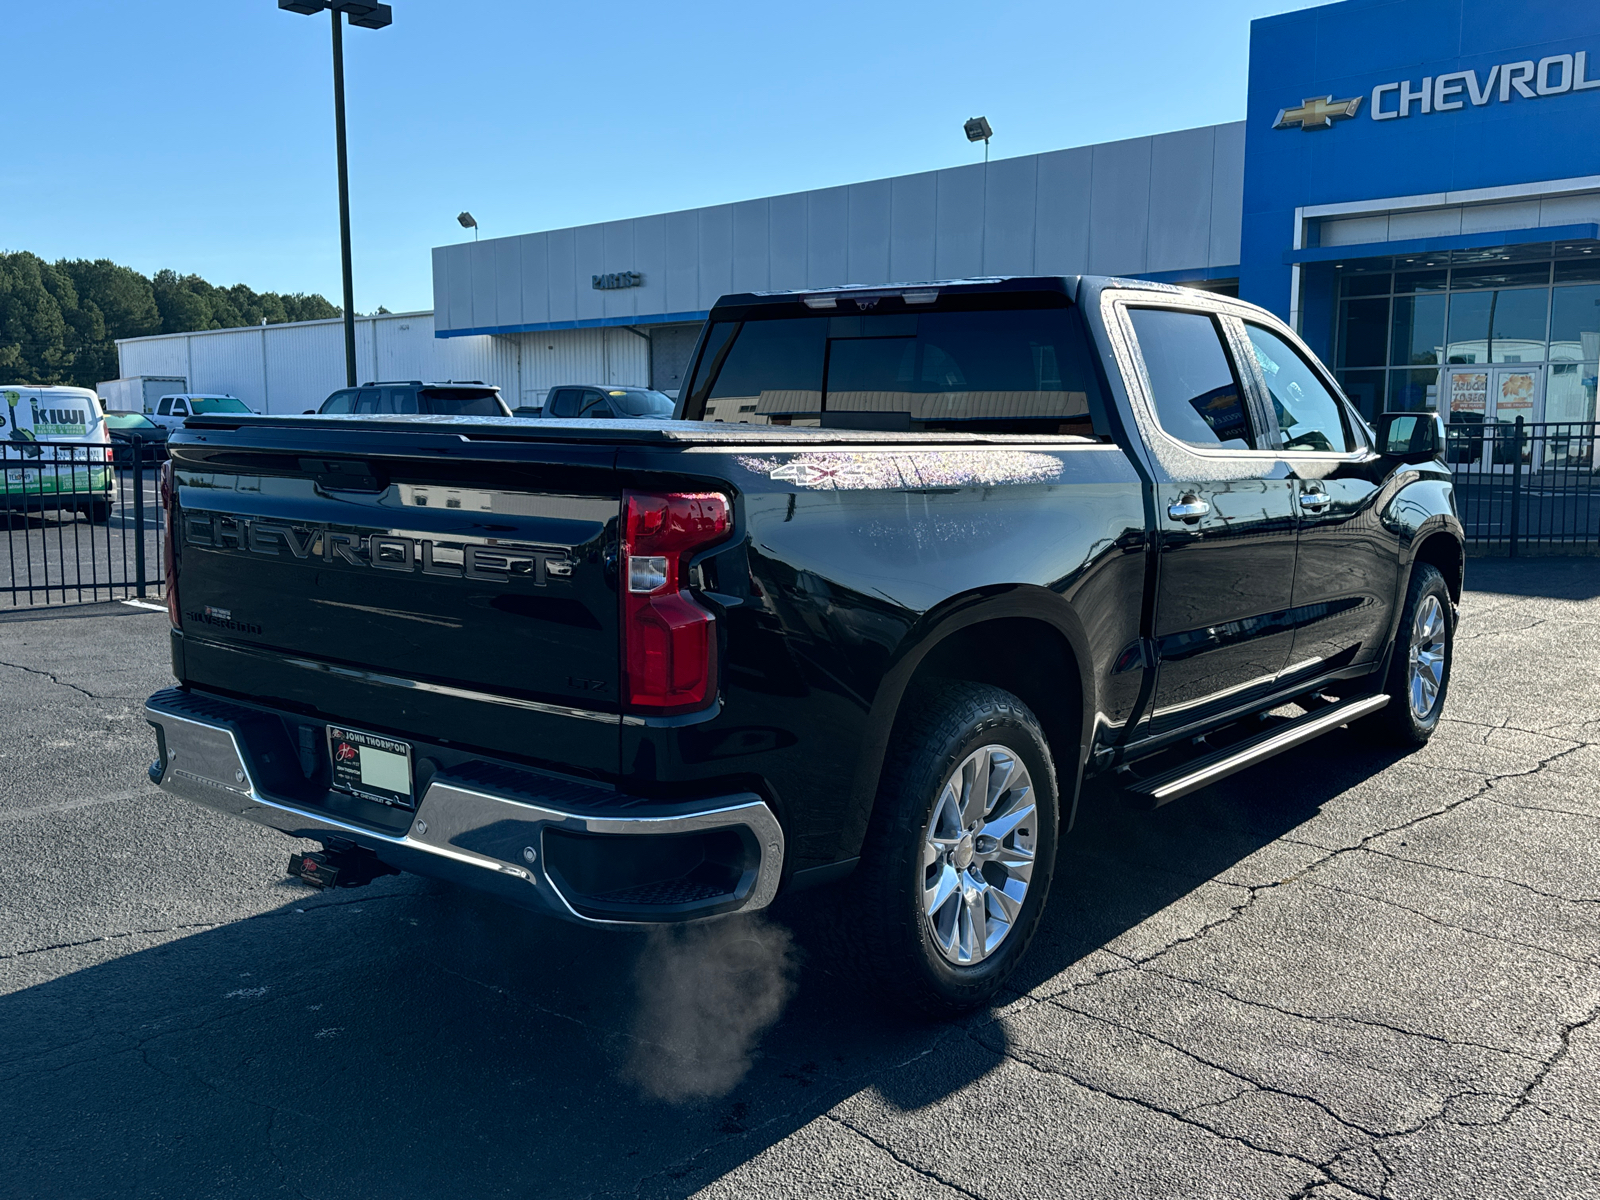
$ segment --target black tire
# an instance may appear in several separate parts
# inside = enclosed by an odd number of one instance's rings
[[[850,895],[841,912],[851,931],[851,953],[876,993],[892,1011],[945,1019],[981,1007],[991,1000],[1023,956],[1037,928],[1053,875],[1059,823],[1058,786],[1047,742],[1036,717],[1018,697],[992,686],[952,681],[922,693],[901,718],[885,766],[859,866],[849,882]],[[978,862],[970,846],[992,845],[982,855],[1013,853],[1023,837],[1031,838],[1033,861],[1020,906],[986,958],[964,965],[950,960],[935,941],[935,923],[924,914],[924,885],[959,866],[958,879],[978,866],[977,882],[1012,878],[997,861]],[[972,755],[992,745],[1014,755],[1029,775],[1034,812],[998,841],[968,831],[946,863],[942,857],[931,867],[924,858],[924,835],[941,801],[946,783]],[[1004,813],[1026,811],[1020,790],[1008,786],[997,792],[986,828],[1001,828]],[[991,779],[1001,778],[1003,755],[978,760],[995,763]],[[954,898],[959,923],[965,888]],[[984,907],[1006,897],[983,900]]]
[[[1456,621],[1455,611],[1447,585],[1441,573],[1430,564],[1418,563],[1413,567],[1397,629],[1395,643],[1380,690],[1389,695],[1391,702],[1364,722],[1366,731],[1379,741],[1398,746],[1417,747],[1426,743],[1437,727],[1447,697],[1453,653],[1453,638]],[[1442,658],[1441,669],[1431,707],[1421,716],[1412,705],[1412,651],[1419,611],[1426,615],[1430,602],[1436,604],[1441,622]]]
[[[92,524],[105,524],[110,521],[113,507],[111,501],[95,501],[90,503],[84,511],[87,518]]]

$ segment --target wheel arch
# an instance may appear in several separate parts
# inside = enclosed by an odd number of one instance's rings
[[[1430,564],[1441,572],[1453,602],[1459,604],[1464,586],[1465,550],[1464,528],[1454,514],[1435,511],[1410,529],[1408,538],[1400,544],[1402,556],[1396,581],[1396,598],[1384,650],[1378,661],[1384,671],[1398,644],[1400,620],[1406,594],[1414,567],[1419,563]]]
[[[908,695],[930,679],[947,678],[992,684],[1018,695],[1040,719],[1055,764],[1063,830],[1072,826],[1096,707],[1088,643],[1077,615],[1060,595],[1044,587],[1019,585],[956,597],[924,615],[908,633],[879,686],[867,718],[867,730],[855,769],[851,828],[841,832],[841,856],[857,854],[871,816],[887,751]]]
[[[1438,569],[1444,578],[1453,601],[1460,604],[1464,582],[1465,549],[1459,526],[1453,529],[1446,526],[1441,517],[1436,523],[1428,522],[1433,527],[1422,534],[1411,555],[1410,570],[1418,563],[1426,563]]]

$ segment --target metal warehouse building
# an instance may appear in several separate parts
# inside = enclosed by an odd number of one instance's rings
[[[1587,420],[1594,418],[1600,311],[1600,10],[1560,0],[1494,6],[1481,0],[1348,0],[1253,22],[1245,121],[687,211],[435,248],[433,254],[434,312],[364,320],[359,362],[375,377],[486,379],[517,403],[537,405],[556,382],[648,383],[675,391],[698,325],[718,295],[736,291],[924,281],[982,275],[1076,273],[1119,274],[1231,290],[1286,317],[1334,367],[1363,410],[1436,408],[1463,419]],[[344,382],[337,322],[120,342],[123,374],[184,373],[195,390],[228,390],[267,412],[301,411]]]

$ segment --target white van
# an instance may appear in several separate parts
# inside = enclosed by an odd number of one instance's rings
[[[187,416],[220,413],[249,413],[253,411],[236,397],[226,395],[181,393],[164,395],[152,406],[147,402],[145,415],[154,423],[165,427],[170,430],[181,428]]]
[[[0,505],[6,513],[77,510],[98,524],[109,519],[116,496],[115,471],[111,469],[107,428],[97,394],[90,389],[68,386],[37,387],[18,384],[0,386],[0,466],[3,470]]]

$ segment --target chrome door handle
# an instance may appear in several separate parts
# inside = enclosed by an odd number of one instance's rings
[[[1210,512],[1211,506],[1205,501],[1191,495],[1169,505],[1168,510],[1169,518],[1189,522],[1197,521]]]
[[[1327,507],[1332,501],[1332,497],[1327,493],[1318,491],[1302,493],[1299,498],[1301,507],[1308,510],[1317,511]]]

